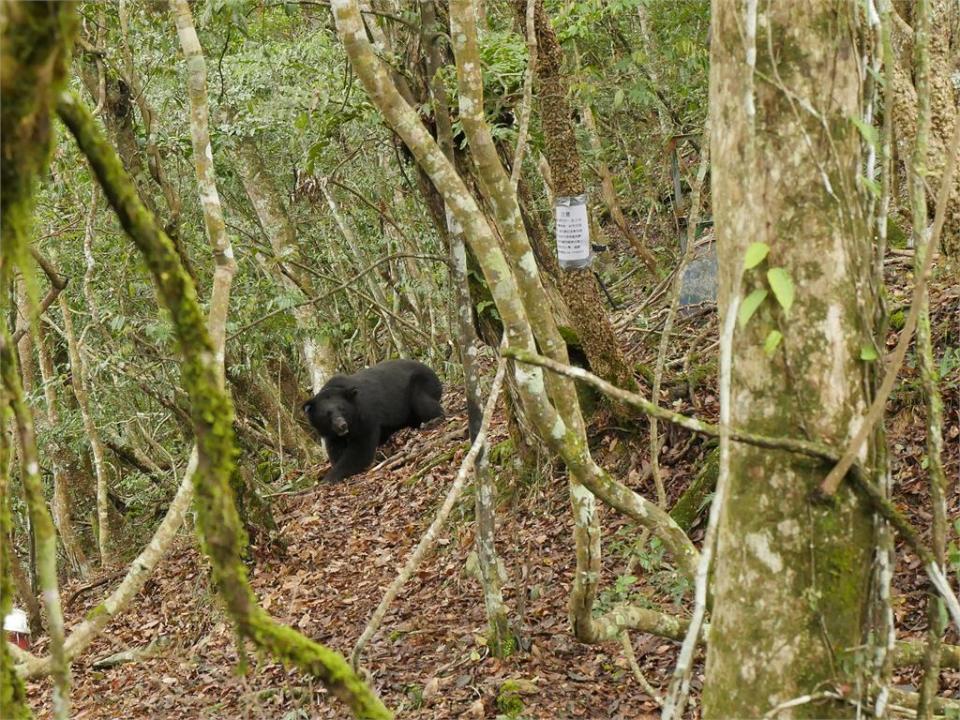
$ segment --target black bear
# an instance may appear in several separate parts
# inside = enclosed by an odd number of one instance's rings
[[[328,481],[337,481],[365,470],[374,460],[376,448],[402,427],[415,427],[445,415],[441,404],[442,384],[434,371],[420,362],[400,359],[384,361],[350,375],[336,375],[325,384],[319,393],[303,405],[303,410],[312,425],[322,437],[332,464],[324,479]]]

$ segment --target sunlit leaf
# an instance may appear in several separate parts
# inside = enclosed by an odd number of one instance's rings
[[[788,272],[783,268],[771,268],[767,273],[767,278],[771,288],[778,302],[784,311],[788,313],[794,301],[795,294],[795,290],[793,282]]]
[[[754,242],[747,249],[744,260],[744,269],[748,270],[755,267],[767,257],[770,249],[766,243],[760,242]]]
[[[768,295],[767,289],[757,289],[752,292],[743,300],[738,313],[738,322],[741,328],[745,327],[747,323],[759,306]]]
[[[773,355],[781,341],[783,336],[778,330],[771,330],[766,339],[764,345],[764,351],[769,358]]]

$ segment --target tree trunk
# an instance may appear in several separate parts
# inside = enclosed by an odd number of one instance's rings
[[[736,295],[782,287],[766,271],[779,267],[791,277],[797,301],[780,303],[771,292],[735,337],[732,362],[730,421],[734,430],[805,436],[841,449],[856,431],[870,399],[874,366],[860,359],[861,347],[875,348],[871,325],[876,298],[871,291],[871,251],[863,217],[864,196],[857,190],[861,140],[850,117],[863,117],[853,22],[858,10],[856,1],[803,4],[788,0],[752,6],[753,17],[743,15],[742,5],[718,0],[714,2],[710,92],[715,216],[719,251],[721,312],[727,314]],[[784,701],[843,683],[856,688],[863,668],[851,660],[866,641],[875,517],[847,485],[840,488],[833,507],[813,506],[808,498],[829,469],[793,454],[732,443],[729,454],[729,493],[719,521],[713,607],[703,697],[704,718],[760,717]],[[835,700],[794,706],[791,717],[849,717],[852,708]],[[743,271],[745,250],[756,241],[770,245],[769,255],[759,266]],[[782,332],[782,341],[770,357],[763,348],[772,331]],[[869,466],[875,455],[872,446],[860,460]]]
[[[41,324],[38,330],[39,341],[37,345],[42,382],[46,406],[46,423],[51,435],[57,437],[49,451],[53,474],[53,496],[51,502],[51,508],[55,524],[67,558],[73,570],[85,579],[90,575],[91,565],[75,530],[72,518],[71,496],[68,485],[70,454],[65,437],[59,436],[60,416],[56,389],[57,380],[53,363],[47,343],[46,335]]]
[[[309,279],[295,268],[284,265],[284,261],[296,252],[296,232],[284,205],[281,196],[265,166],[258,147],[252,139],[245,138],[240,141],[237,169],[248,197],[256,213],[260,226],[269,240],[274,256],[268,270],[280,286],[297,295],[313,296]],[[329,377],[336,372],[336,356],[329,340],[319,330],[316,323],[317,311],[312,305],[293,307],[292,311],[300,334],[304,363],[309,374],[312,392],[317,393]]]
[[[41,614],[40,605],[34,592],[28,575],[24,568],[20,558],[13,549],[12,540],[8,546],[10,548],[8,560],[14,585],[21,602],[25,605],[29,620],[29,626],[32,634],[38,638],[43,631],[43,622]]]
[[[537,0],[535,18],[539,52],[536,73],[546,156],[552,171],[553,193],[558,197],[576,196],[585,192],[570,103],[568,99],[568,84],[563,72],[563,52],[541,0]],[[619,387],[632,390],[636,388],[635,379],[605,311],[597,281],[589,269],[561,271],[560,276],[561,287],[572,314],[582,346],[593,371]],[[526,0],[516,0],[515,9],[518,17],[524,18],[526,11]],[[618,415],[625,414],[625,409],[615,407]]]
[[[487,459],[487,443],[485,438],[477,450],[474,464],[477,486],[475,499],[476,531],[476,549],[479,567],[478,578],[482,586],[488,623],[488,642],[494,657],[505,657],[512,648],[512,640],[501,588],[500,566],[495,543],[496,519],[496,484]],[[445,205],[453,287],[455,300],[455,324],[458,347],[464,374],[464,387],[467,403],[469,433],[472,444],[476,442],[483,418],[479,380],[479,369],[476,362],[478,340],[473,325],[473,312],[467,270],[467,255],[465,239],[461,226],[454,220],[450,209]],[[445,88],[439,72],[442,62],[438,37],[429,46],[428,60],[429,78],[436,109],[438,143],[451,163],[455,163],[454,142]],[[436,17],[434,1],[421,4],[425,27],[429,30],[435,27]]]
[[[111,535],[109,517],[109,508],[107,468],[104,458],[104,445],[91,413],[90,402],[87,389],[88,385],[87,367],[82,355],[82,349],[74,330],[71,311],[65,295],[61,294],[59,298],[71,367],[71,377],[74,394],[81,414],[84,430],[90,445],[96,479],[96,497],[98,532],[97,539],[102,567],[110,565],[112,560]]]
[[[33,271],[27,257],[32,228],[36,180],[46,172],[53,143],[50,109],[65,82],[77,17],[72,3],[26,3],[3,2],[0,8],[0,99],[0,226],[3,248],[0,268],[0,432],[7,434],[7,419],[12,409],[19,440],[21,477],[37,548],[37,569],[47,615],[53,675],[52,717],[64,720],[70,716],[70,670],[63,651],[64,627],[57,580],[55,532],[44,499],[31,413],[25,401],[8,322],[15,267],[29,280]],[[12,718],[30,717],[23,684],[14,672],[6,640],[0,641],[0,701],[4,714]],[[5,437],[0,443],[0,543],[0,614],[5,614],[9,595],[6,540],[9,535],[7,489],[9,451]]]
[[[922,30],[929,48],[929,69],[925,102],[929,102],[929,134],[927,138],[924,159],[927,173],[924,178],[931,188],[930,198],[937,198],[955,124],[960,116],[958,105],[960,94],[953,79],[957,68],[957,40],[951,47],[951,34],[956,26],[959,11],[955,3],[948,0],[930,0],[928,11],[930,15],[929,28]],[[893,25],[893,43],[896,59],[893,67],[892,108],[897,137],[899,158],[911,158],[917,140],[920,90],[918,79],[921,73],[916,64],[915,44],[922,25],[919,21],[921,3],[912,2],[907,9],[911,10],[906,20],[898,14]],[[960,255],[960,172],[953,175],[953,190],[948,202],[940,248],[944,253],[955,257]],[[931,200],[928,204],[928,215],[932,217],[934,204]],[[912,29],[906,21],[914,23]]]

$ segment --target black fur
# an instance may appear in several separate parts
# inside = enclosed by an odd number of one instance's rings
[[[374,460],[376,448],[402,427],[415,427],[445,415],[441,404],[442,384],[433,370],[420,362],[409,360],[388,360],[350,375],[336,375],[328,381],[317,395],[303,405],[303,409],[312,425],[322,437],[332,464],[324,479],[328,481],[337,481],[365,470]]]

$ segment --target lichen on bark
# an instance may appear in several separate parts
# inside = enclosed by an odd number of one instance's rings
[[[717,0],[713,6],[711,92],[714,211],[719,247],[721,313],[728,312],[733,294],[766,287],[765,269],[782,267],[790,274],[797,296],[789,312],[770,297],[735,337],[731,391],[731,429],[770,435],[794,435],[840,448],[854,435],[870,398],[873,373],[860,356],[860,348],[872,342],[875,296],[863,289],[877,287],[857,178],[860,145],[857,130],[849,118],[862,116],[856,52],[850,19],[856,16],[855,2],[813,6],[780,1],[754,9],[755,18],[745,18],[741,6]],[[810,505],[809,495],[824,475],[824,464],[790,453],[734,443],[730,451],[729,490],[719,528],[712,618],[703,699],[705,717],[760,717],[782,702],[810,692],[825,683],[857,685],[859,675],[870,671],[855,659],[870,633],[866,622],[876,519],[863,499],[845,486],[832,507]],[[811,703],[791,709],[797,717],[847,716],[850,708],[840,703]],[[765,266],[743,272],[743,255],[750,243],[763,241],[771,247]],[[764,351],[764,340],[776,328],[784,338],[771,358]],[[743,27],[759,27],[754,47]],[[869,468],[874,460],[872,447],[859,460]]]

